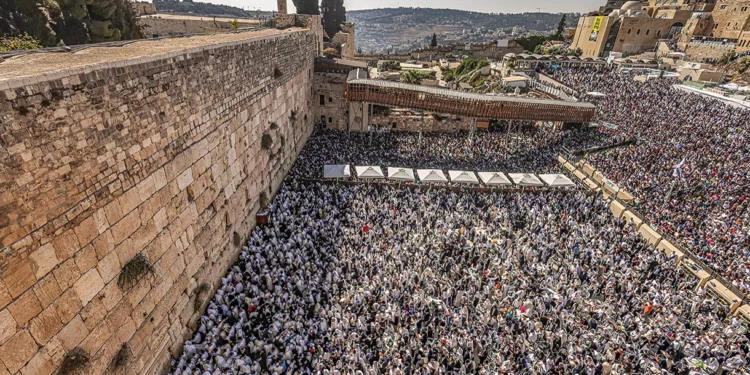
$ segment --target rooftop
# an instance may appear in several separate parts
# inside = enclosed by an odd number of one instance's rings
[[[464,92],[440,88],[428,87],[417,85],[382,80],[368,79],[355,79],[350,75],[347,84],[361,84],[382,87],[394,88],[422,92],[450,97],[461,100],[489,101],[494,102],[509,102],[531,104],[540,104],[561,106],[565,107],[588,108],[596,108],[593,104],[585,102],[567,102],[558,100],[536,99],[535,98],[503,96],[493,96],[481,94]]]
[[[93,44],[81,46],[73,46],[71,52],[65,52],[59,48],[25,51],[7,58],[0,63],[0,82],[8,80],[34,76],[94,65],[161,55],[193,48],[231,43],[268,37],[308,29],[302,28],[290,28],[285,30],[269,29],[262,29],[220,34],[202,35],[187,37],[159,39],[151,39],[113,44]]]

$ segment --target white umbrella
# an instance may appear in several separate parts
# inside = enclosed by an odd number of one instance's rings
[[[394,167],[387,167],[388,173],[388,179],[400,181],[407,181],[411,182],[415,181],[414,172],[412,168]]]
[[[513,181],[516,185],[523,186],[545,186],[535,175],[527,173],[509,173],[508,175]]]
[[[508,186],[513,184],[503,173],[499,172],[478,172],[479,176],[486,186]]]
[[[346,178],[351,177],[350,165],[324,165],[324,172],[323,174],[325,179],[332,178]]]
[[[385,177],[382,170],[379,166],[356,166],[355,168],[357,175],[357,177],[361,178],[376,179],[381,179]]]
[[[442,183],[449,182],[442,170],[432,169],[421,169],[416,171],[418,175],[420,180],[424,182],[444,182]]]
[[[458,183],[479,184],[479,180],[474,172],[466,171],[453,171],[449,171],[449,175],[451,182]]]
[[[574,182],[569,179],[568,177],[563,174],[540,174],[539,177],[548,185],[554,187],[576,186]]]

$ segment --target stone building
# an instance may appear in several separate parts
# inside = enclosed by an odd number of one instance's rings
[[[656,8],[646,9],[640,1],[628,1],[619,9],[613,11],[607,15],[597,15],[581,17],[578,24],[577,31],[570,49],[582,49],[584,57],[606,57],[612,52],[626,54],[637,54],[648,51],[653,51],[660,39],[669,39],[680,34],[687,20],[692,15],[692,11],[677,8],[663,9]],[[650,11],[654,16],[649,15]]]
[[[660,41],[666,41],[674,48],[674,52],[684,52],[691,60],[712,61],[731,51],[739,53],[750,51],[750,0],[649,0],[647,6],[642,2],[630,1],[623,4],[620,9],[614,10],[608,14],[592,14],[580,19],[573,46],[583,50],[585,56],[606,56],[613,52],[632,54],[654,50]]]
[[[165,374],[171,359],[177,357],[206,305],[255,223],[255,216],[273,196],[312,131],[314,123],[313,71],[322,36],[319,16],[298,16],[291,27],[160,40],[138,41],[121,47],[89,46],[86,54],[34,53],[0,61],[0,217],[0,375],[51,375],[74,350],[87,353],[84,374]],[[113,359],[124,346],[130,354],[124,369],[112,370]],[[123,269],[139,269],[138,277],[124,277]]]
[[[345,97],[347,77],[354,69],[363,69],[365,72],[367,67],[366,63],[351,60],[319,58],[315,61],[313,88],[314,107],[313,111],[314,115],[314,119],[316,123],[324,123],[328,127],[335,128],[341,130],[351,130],[349,124],[349,102],[348,104]]]
[[[332,37],[332,42],[340,46],[341,53],[341,57],[345,59],[353,59],[355,54],[355,25],[352,23],[345,23],[341,25],[341,30]]]

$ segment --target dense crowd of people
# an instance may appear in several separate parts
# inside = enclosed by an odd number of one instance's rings
[[[269,208],[271,224],[257,227],[220,284],[180,357],[172,362],[171,375],[261,374],[372,375],[483,374],[750,374],[750,334],[745,326],[669,257],[647,244],[628,221],[612,217],[606,201],[579,189],[487,192],[382,184],[352,185],[319,182],[324,164],[368,165],[511,172],[560,172],[556,157],[562,152],[618,143],[635,137],[637,144],[588,155],[590,162],[637,197],[637,206],[662,230],[679,238],[740,287],[748,290],[747,170],[750,154],[746,141],[749,113],[698,96],[681,94],[665,79],[636,84],[629,76],[612,72],[558,71],[557,78],[579,91],[600,91],[606,96],[593,99],[598,106],[598,121],[614,124],[593,130],[559,132],[543,126],[524,125],[519,132],[508,132],[507,124],[494,124],[489,132],[419,133],[400,132],[350,133],[328,129],[316,129]]]
[[[507,193],[452,192],[444,189],[409,189],[386,185],[345,185],[287,181],[270,207],[274,224],[256,229],[234,265],[223,280],[192,338],[185,343],[182,356],[173,362],[172,374],[404,374],[639,374],[652,373],[697,374],[720,369],[725,373],[739,373],[747,368],[750,348],[746,329],[709,295],[669,259],[645,243],[631,225],[612,216],[603,200],[580,191]]]
[[[750,292],[750,211],[748,207],[748,193],[750,189],[750,110],[735,107],[718,100],[684,92],[674,87],[675,81],[668,79],[653,79],[646,82],[635,82],[632,75],[609,71],[562,70],[556,75],[559,80],[581,92],[601,92],[606,96],[587,98],[597,104],[599,121],[611,123],[618,128],[600,128],[601,132],[613,136],[631,135],[638,139],[637,146],[615,149],[604,153],[592,154],[588,160],[609,178],[633,193],[642,213],[663,231],[675,237],[744,292]]]
[[[322,177],[322,164],[346,164],[364,166],[374,165],[383,167],[392,166],[433,169],[520,173],[556,173],[560,170],[556,158],[564,147],[571,149],[579,149],[601,144],[600,134],[590,131],[572,130],[560,131],[548,126],[538,126],[527,124],[509,129],[508,123],[499,123],[489,131],[477,131],[473,137],[466,131],[437,133],[395,132],[351,133],[334,129],[317,128],[306,144],[307,152],[300,154],[289,176],[312,178]]]

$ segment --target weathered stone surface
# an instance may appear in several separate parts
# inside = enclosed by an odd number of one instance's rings
[[[87,336],[89,332],[79,314],[77,315],[58,333],[57,337],[62,343],[63,348],[68,352],[77,346]]]
[[[10,373],[16,373],[28,362],[37,351],[38,346],[37,345],[27,330],[22,330],[17,333],[9,340],[5,344],[0,347],[0,359],[3,363]]]
[[[40,302],[42,308],[45,308],[55,301],[62,293],[62,291],[53,275],[50,274],[42,280],[37,283],[34,287],[34,291],[36,295]]]
[[[29,327],[29,331],[39,345],[44,345],[59,331],[62,326],[61,320],[54,306],[51,306],[43,311],[33,319],[31,321]]]
[[[35,270],[35,275],[38,280],[42,278],[59,264],[59,262],[54,249],[51,243],[48,243],[40,248],[36,251],[30,254],[29,258],[31,261],[32,266]]]
[[[21,369],[21,375],[49,375],[53,373],[56,368],[53,363],[50,357],[44,349],[38,351],[36,355]]]
[[[0,329],[0,338],[8,341],[0,347],[0,375],[7,369],[12,375],[45,374],[60,365],[65,352],[81,345],[93,356],[89,374],[103,373],[122,342],[130,343],[135,358],[127,373],[149,374],[169,365],[170,349],[177,350],[188,333],[185,326],[191,299],[187,293],[189,281],[216,283],[237,254],[238,246],[231,241],[231,233],[247,234],[252,229],[260,192],[275,193],[312,129],[311,92],[313,59],[318,47],[317,30],[288,30],[272,37],[245,40],[227,45],[200,47],[184,53],[108,66],[91,67],[92,74],[76,74],[55,81],[40,83],[50,77],[29,80],[29,84],[6,99],[15,103],[0,108],[4,129],[15,129],[8,148],[14,150],[12,161],[0,160],[9,188],[0,193],[0,201],[23,202],[25,211],[11,217],[19,217],[0,233],[0,243],[12,246],[13,255],[0,277],[0,313],[10,317]],[[152,263],[155,272],[127,291],[116,284],[124,263],[140,252]],[[272,162],[268,151],[260,148],[260,136],[268,131],[275,141]],[[28,112],[23,115],[14,109],[22,99]],[[289,121],[291,109],[297,112],[297,122]],[[275,66],[284,72],[283,77],[274,77]],[[7,344],[16,341],[18,348],[11,350]]]
[[[0,311],[0,345],[2,345],[16,333],[17,329],[17,325],[15,320],[7,309]]]
[[[82,304],[78,296],[75,291],[71,288],[66,291],[61,297],[57,299],[55,303],[55,307],[60,318],[63,324],[67,323],[76,315],[80,312],[82,308]]]
[[[13,299],[16,298],[24,292],[36,282],[36,278],[29,261],[23,260],[19,260],[19,261],[11,263],[7,266],[7,269],[3,272],[2,277],[3,281]]]
[[[84,306],[104,287],[103,280],[96,269],[92,269],[85,274],[74,284],[73,288]]]
[[[28,321],[29,321],[39,313],[42,309],[41,305],[36,295],[33,290],[30,290],[24,294],[13,302],[8,308],[11,314],[14,318],[16,322],[20,327],[24,327]]]

